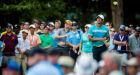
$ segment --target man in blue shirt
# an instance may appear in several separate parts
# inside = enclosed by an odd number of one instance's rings
[[[108,39],[109,35],[109,30],[106,25],[103,25],[104,17],[103,15],[98,15],[96,20],[97,22],[97,24],[93,25],[89,30],[89,38],[91,42],[92,40],[93,44],[93,57],[98,61],[100,61],[101,57],[101,54],[107,49],[105,45],[104,41]]]
[[[67,45],[71,47],[69,54],[76,62],[76,59],[78,55],[79,50],[78,52],[79,48],[81,39],[81,35],[83,35],[77,31],[77,24],[73,24],[72,29],[73,30],[69,32],[66,40],[67,41]]]
[[[120,26],[120,27],[119,31],[120,29],[119,33],[117,33],[114,37],[114,38],[113,42],[115,46],[114,49],[118,51],[116,52],[123,53],[128,53],[127,49],[128,43],[128,35],[125,34],[125,26],[124,25]]]

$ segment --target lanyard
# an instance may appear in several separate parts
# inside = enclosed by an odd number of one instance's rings
[[[121,42],[123,41],[124,37],[124,36],[119,35],[119,38]]]

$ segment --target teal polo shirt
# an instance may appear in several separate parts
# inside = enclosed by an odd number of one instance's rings
[[[42,34],[41,36],[40,34],[41,45],[39,45],[43,48],[45,48],[49,46],[53,47],[53,39],[51,35],[49,33],[48,35]]]
[[[88,33],[84,33],[82,36],[81,40],[82,46],[82,52],[89,53],[93,52],[92,51],[93,45],[91,41],[90,41],[88,37],[90,35]]]
[[[91,35],[93,39],[94,38],[100,38],[109,37],[109,30],[106,25],[102,25],[101,27],[97,27],[97,25],[93,25],[89,30],[89,35]],[[100,46],[104,45],[104,41],[93,41],[93,46]]]

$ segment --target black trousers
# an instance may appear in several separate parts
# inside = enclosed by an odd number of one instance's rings
[[[102,53],[106,51],[107,49],[107,48],[104,44],[103,46],[97,47],[93,46],[92,53],[93,51],[93,58],[99,62],[102,58],[101,57]]]
[[[69,56],[73,58],[75,62],[77,60],[78,54],[73,51],[72,48],[69,50]],[[78,51],[80,49],[77,49],[77,53]]]

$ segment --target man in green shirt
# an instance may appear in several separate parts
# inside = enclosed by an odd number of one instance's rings
[[[53,45],[53,39],[51,35],[49,33],[49,28],[47,26],[45,27],[43,32],[45,33],[41,35],[40,34],[41,44],[40,46],[43,48],[46,48],[47,49],[52,47]]]

